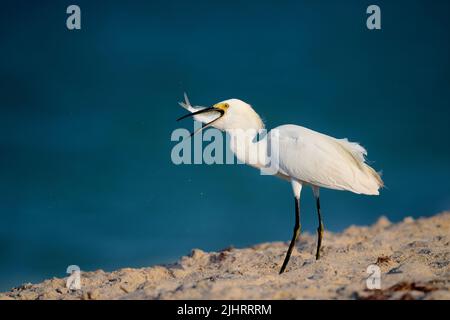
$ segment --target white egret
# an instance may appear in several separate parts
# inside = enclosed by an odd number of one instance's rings
[[[280,274],[284,272],[301,229],[300,218],[300,195],[303,186],[311,186],[315,197],[319,224],[317,231],[318,235],[316,259],[319,259],[323,233],[323,226],[321,214],[319,195],[319,187],[350,191],[357,194],[378,195],[379,189],[383,187],[383,182],[378,173],[365,162],[366,151],[360,144],[343,139],[339,139],[296,125],[283,125],[273,129],[277,132],[276,139],[272,138],[270,132],[263,138],[257,141],[257,134],[264,126],[263,121],[250,105],[238,99],[231,99],[220,102],[209,108],[192,107],[185,93],[185,102],[180,102],[181,106],[191,112],[177,120],[191,116],[204,124],[197,132],[207,127],[211,126],[226,132],[231,136],[230,147],[238,159],[259,169],[264,169],[268,164],[268,155],[274,150],[278,150],[278,176],[291,182],[295,201],[295,223],[293,235],[284,261],[280,270]],[[251,158],[258,160],[249,162]]]

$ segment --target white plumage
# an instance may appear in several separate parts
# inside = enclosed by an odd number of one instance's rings
[[[208,108],[193,107],[185,94],[185,102],[179,103],[191,113],[178,120],[191,116],[196,120],[204,123],[203,128],[211,126],[227,132],[231,137],[231,143],[230,147],[238,159],[257,168],[264,170],[268,167],[273,150],[277,150],[278,155],[276,175],[291,182],[296,202],[296,221],[293,237],[280,272],[284,272],[300,231],[300,195],[303,185],[309,185],[313,188],[319,220],[317,253],[315,258],[319,260],[323,229],[320,210],[319,187],[350,191],[358,194],[377,195],[384,184],[378,173],[366,163],[365,158],[367,152],[360,144],[343,139],[339,139],[296,125],[283,125],[273,129],[274,136],[269,132],[265,137],[258,141],[258,132],[265,127],[259,116],[249,104],[237,99],[226,100]]]
[[[279,133],[279,166],[282,174],[313,186],[329,188],[339,190],[345,190],[360,194],[374,195],[378,195],[382,182],[378,174],[370,167],[365,162],[366,151],[363,147],[356,143],[350,142],[346,139],[337,139],[297,125],[284,125],[279,127],[275,128]]]

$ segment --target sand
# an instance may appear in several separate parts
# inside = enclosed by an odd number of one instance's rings
[[[381,217],[376,224],[369,227],[352,226],[340,233],[325,232],[321,260],[315,261],[316,235],[302,234],[285,273],[277,275],[289,242],[265,243],[242,249],[230,248],[217,252],[206,252],[196,249],[173,264],[138,269],[126,268],[112,272],[96,271],[81,273],[81,290],[67,290],[66,279],[53,278],[38,284],[25,284],[0,295],[0,299],[450,299],[450,211],[428,218],[417,219],[405,218],[401,223],[393,224],[385,217]],[[369,290],[366,285],[367,267],[372,264],[378,266],[381,272],[381,289]]]

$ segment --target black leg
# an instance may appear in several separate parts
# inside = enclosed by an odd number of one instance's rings
[[[300,214],[299,203],[299,199],[298,199],[294,197],[295,201],[295,211],[296,215],[293,236],[291,241],[282,266],[280,270],[279,274],[282,274],[285,270],[286,267],[288,263],[294,247],[297,239],[300,233],[301,226],[300,223]]]
[[[322,242],[323,230],[324,229],[321,217],[320,203],[319,196],[317,196],[316,199],[316,204],[318,216],[319,224],[319,226],[317,230],[318,235],[318,239],[316,255],[316,259],[317,261],[320,257],[320,251]]]

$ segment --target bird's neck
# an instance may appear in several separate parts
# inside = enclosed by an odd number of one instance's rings
[[[267,135],[264,135],[264,137],[258,141],[258,130],[233,130],[227,131],[230,136],[230,148],[240,163],[244,163],[260,169],[267,165]]]

